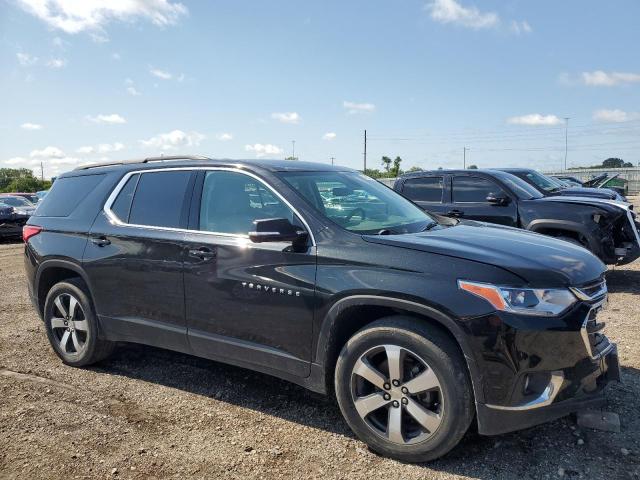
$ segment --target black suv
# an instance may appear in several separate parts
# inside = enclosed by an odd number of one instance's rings
[[[51,346],[64,363],[80,367],[106,358],[116,342],[137,342],[214,359],[284,378],[320,393],[334,394],[349,426],[374,450],[408,462],[439,458],[456,445],[475,419],[480,434],[499,434],[551,420],[583,408],[603,405],[603,386],[620,376],[616,346],[607,339],[596,317],[606,300],[605,266],[587,250],[549,237],[475,222],[438,221],[384,185],[353,170],[296,161],[226,161],[164,158],[83,168],[60,176],[24,229],[26,273],[33,302],[42,317]]]
[[[453,217],[494,223],[523,229],[555,237],[587,248],[607,264],[627,264],[640,257],[640,237],[638,233],[639,225],[631,204],[596,198],[560,196],[545,196],[528,183],[513,174],[498,170],[439,170],[435,171],[421,171],[403,176],[396,180],[394,189],[430,213]]]

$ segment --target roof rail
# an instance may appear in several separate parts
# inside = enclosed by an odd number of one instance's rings
[[[85,170],[94,168],[119,165],[143,163],[169,161],[192,160],[210,160],[210,158],[202,155],[176,155],[172,156],[167,156],[149,157],[142,159],[137,159],[114,161],[81,165],[75,168],[74,170]]]

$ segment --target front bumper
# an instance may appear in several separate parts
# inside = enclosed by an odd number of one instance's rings
[[[596,368],[589,374],[597,387],[593,392],[579,396],[559,401],[555,401],[568,386],[571,381],[566,379],[563,374],[552,377],[552,381],[539,397],[522,405],[510,406],[501,406],[485,404],[476,404],[479,433],[486,435],[495,435],[523,429],[560,418],[574,412],[585,409],[602,407],[605,403],[604,386],[611,381],[620,381],[620,370],[616,345],[611,343],[606,354],[597,359],[593,359],[593,363]],[[558,377],[562,378],[558,381]]]

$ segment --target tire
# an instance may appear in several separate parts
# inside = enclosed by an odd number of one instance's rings
[[[422,462],[436,459],[444,455],[457,445],[468,429],[474,417],[474,405],[472,389],[466,365],[457,345],[439,329],[422,324],[414,318],[402,316],[390,316],[371,323],[351,337],[340,353],[335,370],[335,390],[338,403],[344,417],[354,433],[374,451],[385,456],[408,462]],[[400,364],[401,378],[389,378],[389,363],[396,373]],[[402,359],[396,363],[389,358]],[[392,384],[391,380],[399,380],[398,384]],[[372,375],[370,367],[376,370]]]
[[[98,326],[92,302],[86,286],[82,280],[73,278],[55,284],[49,291],[46,298],[44,310],[44,319],[47,335],[52,348],[65,364],[76,367],[86,366],[104,359],[112,353],[115,343],[99,338]]]

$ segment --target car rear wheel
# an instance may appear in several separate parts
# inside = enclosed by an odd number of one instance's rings
[[[79,367],[91,364],[106,358],[113,351],[114,343],[99,338],[97,323],[92,304],[85,285],[80,279],[70,279],[54,285],[49,292],[45,301],[44,318],[48,338],[55,352],[66,364]]]
[[[469,427],[474,415],[471,387],[466,368],[458,348],[448,336],[439,330],[421,324],[419,320],[410,317],[394,316],[376,321],[355,334],[344,347],[337,362],[335,380],[336,396],[343,415],[354,432],[376,452],[399,460],[415,462],[432,460],[441,457],[457,444]]]

